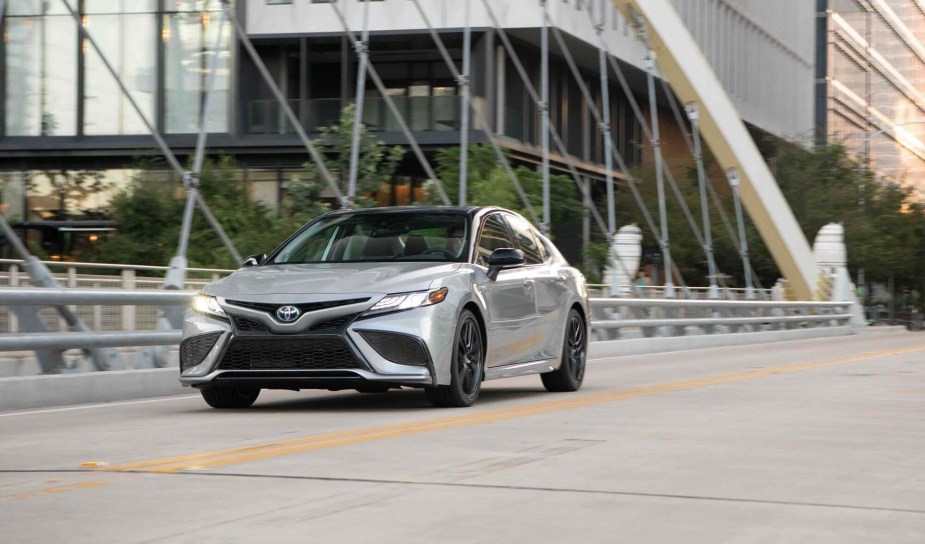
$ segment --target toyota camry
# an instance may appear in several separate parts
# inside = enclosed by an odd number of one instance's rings
[[[397,207],[331,212],[307,224],[269,255],[248,256],[240,270],[205,287],[186,314],[180,351],[181,384],[198,388],[207,403],[216,408],[244,408],[252,405],[262,389],[351,389],[371,393],[404,387],[423,388],[433,406],[469,406],[479,397],[482,381],[538,373],[547,391],[578,391],[585,374],[589,319],[586,283],[581,273],[567,263],[551,242],[519,215],[497,207]]]

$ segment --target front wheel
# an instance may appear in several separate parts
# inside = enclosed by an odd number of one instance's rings
[[[451,364],[451,384],[426,388],[426,396],[434,407],[467,407],[472,405],[479,396],[484,368],[484,344],[481,329],[472,311],[464,310],[461,314],[458,321]]]
[[[250,407],[256,400],[261,390],[256,387],[232,387],[212,386],[201,388],[200,392],[207,404],[214,408],[223,409],[240,409]]]
[[[586,329],[582,315],[576,310],[572,308],[566,322],[564,343],[561,363],[559,369],[548,373],[541,374],[542,383],[549,392],[573,392],[578,390],[581,386],[584,378],[586,362],[587,340]]]

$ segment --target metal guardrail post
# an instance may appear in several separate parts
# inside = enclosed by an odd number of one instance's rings
[[[29,252],[25,245],[9,224],[4,215],[0,212],[0,229],[14,249],[23,259],[24,267],[29,275],[33,286],[42,287],[58,287],[58,283],[46,266]],[[27,332],[49,332],[48,326],[39,312],[42,307],[31,305],[15,305],[10,308],[16,314],[18,321]],[[125,366],[119,353],[111,349],[91,348],[84,352],[99,370],[119,369]],[[44,373],[59,373],[67,368],[61,351],[50,349],[40,349],[35,352]],[[87,327],[73,310],[59,303],[48,305],[55,308],[68,329],[75,331],[88,331]]]

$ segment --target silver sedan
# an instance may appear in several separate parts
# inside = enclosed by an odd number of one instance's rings
[[[586,283],[581,273],[569,265],[551,242],[516,213],[493,207],[408,207],[331,212],[300,229],[270,255],[249,256],[240,270],[205,287],[186,314],[180,351],[181,384],[198,388],[208,404],[217,408],[244,408],[253,404],[261,389],[355,389],[362,392],[383,392],[397,387],[422,387],[434,406],[469,406],[478,398],[483,380],[538,373],[548,391],[577,391],[584,380],[589,318]]]

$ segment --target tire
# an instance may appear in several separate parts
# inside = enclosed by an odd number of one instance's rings
[[[587,344],[587,332],[583,316],[577,310],[573,309],[569,313],[566,322],[562,356],[562,361],[558,370],[541,374],[542,383],[548,392],[575,392],[581,387],[585,375]]]
[[[460,314],[457,324],[451,362],[451,383],[427,388],[425,392],[428,399],[434,407],[467,407],[472,405],[478,398],[484,374],[485,351],[482,333],[477,320],[471,311],[465,310]]]
[[[256,400],[261,390],[256,387],[228,387],[214,386],[201,388],[200,392],[203,398],[211,407],[219,409],[241,409],[250,407]]]

